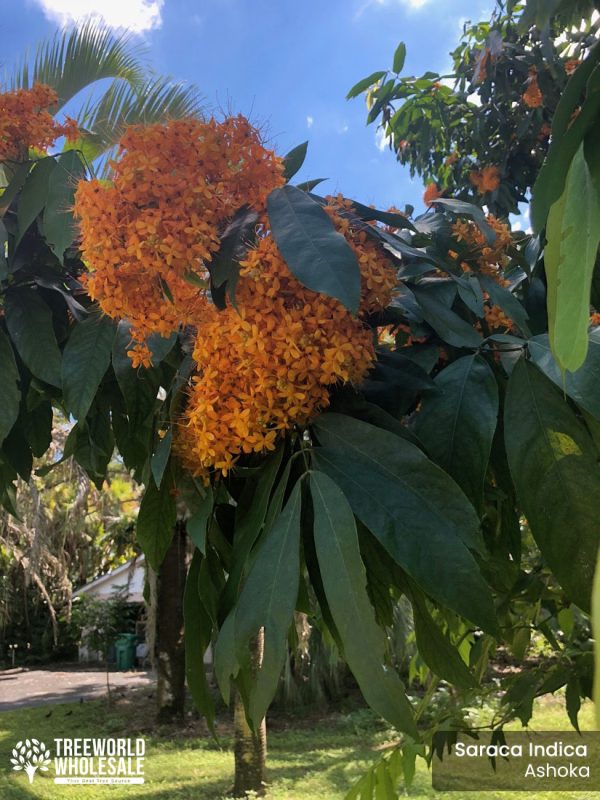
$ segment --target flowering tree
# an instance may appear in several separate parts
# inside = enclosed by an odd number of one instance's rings
[[[4,502],[9,504],[18,457],[28,446],[38,405],[60,404],[77,422],[65,447],[100,486],[114,445],[145,488],[136,533],[150,565],[158,569],[172,539],[177,518],[184,519],[195,547],[185,591],[187,678],[196,704],[213,726],[214,710],[203,667],[203,651],[214,641],[216,677],[225,699],[235,685],[240,723],[248,727],[238,749],[236,791],[265,790],[261,757],[249,766],[244,745],[260,746],[265,716],[277,686],[295,608],[335,639],[368,703],[398,729],[402,744],[381,759],[353,794],[366,799],[412,774],[416,755],[432,756],[432,733],[468,726],[465,708],[489,689],[480,683],[499,642],[521,660],[534,630],[547,637],[556,655],[537,669],[510,675],[496,729],[515,716],[527,723],[535,696],[567,685],[568,710],[575,725],[581,697],[590,696],[592,667],[586,640],[593,565],[599,541],[598,397],[592,384],[600,352],[597,331],[592,332],[586,364],[562,387],[560,371],[549,352],[545,316],[535,313],[535,289],[526,258],[502,220],[463,200],[437,199],[431,211],[415,219],[342,198],[317,196],[314,184],[290,185],[307,149],[303,145],[281,159],[242,116],[216,121],[182,120],[127,129],[115,158],[110,182],[89,179],[76,152],[26,163],[24,184],[9,183],[3,195],[7,233],[3,362],[7,437],[23,429],[14,450],[2,445]],[[421,702],[414,705],[389,657],[387,631],[399,595],[412,604],[419,659],[415,674],[429,689]],[[20,264],[23,229],[32,252],[60,276],[60,292],[35,281],[13,283]],[[427,703],[441,680],[456,688],[432,714]],[[523,560],[524,515],[537,544]],[[56,237],[51,222],[60,212],[66,238]],[[47,193],[34,188],[46,169],[49,173]]]

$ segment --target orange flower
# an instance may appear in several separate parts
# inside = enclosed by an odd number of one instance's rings
[[[565,62],[564,66],[565,68],[565,72],[569,75],[573,74],[581,62],[580,59],[575,58],[573,59],[569,59]]]
[[[600,325],[600,313],[596,312],[590,315],[589,324],[594,327]]]
[[[29,89],[22,89],[0,93],[0,160],[19,161],[28,159],[28,149],[40,150],[43,154],[62,135],[70,139],[75,138],[78,134],[76,122],[68,117],[63,125],[56,123],[49,109],[57,104],[57,93],[47,85],[36,83]]]
[[[497,189],[500,184],[500,172],[497,166],[486,166],[481,170],[474,170],[469,173],[469,178],[471,182],[475,187],[480,195],[487,192],[491,192]]]
[[[543,105],[543,97],[538,85],[537,70],[533,67],[529,69],[529,77],[527,80],[527,88],[522,97],[523,102],[530,108],[537,108]]]
[[[437,185],[438,184],[431,182],[433,183],[428,184],[423,195],[423,201],[427,206],[431,206],[435,200],[442,196],[442,192]]]
[[[551,134],[551,126],[546,122],[544,122],[541,127],[539,132],[536,138],[541,141],[548,139]]]

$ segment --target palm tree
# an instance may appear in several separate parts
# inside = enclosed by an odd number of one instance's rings
[[[146,51],[128,33],[116,35],[107,27],[96,22],[89,22],[80,27],[62,30],[36,47],[33,55],[26,55],[14,71],[6,77],[5,85],[11,88],[29,88],[37,82],[50,86],[57,94],[57,104],[51,110],[55,115],[68,110],[77,120],[81,133],[80,140],[65,146],[81,151],[92,172],[104,176],[110,172],[110,157],[126,127],[138,123],[148,124],[169,119],[203,115],[201,97],[196,87],[180,83],[154,73],[149,67]],[[158,636],[156,642],[158,677],[157,693],[160,716],[164,716],[162,707],[171,708],[173,695],[178,698],[179,704],[174,710],[175,715],[183,715],[184,683],[184,664],[182,647]],[[166,586],[179,586],[183,594],[182,570],[186,568],[184,551],[180,547],[161,569],[160,582]],[[157,630],[180,630],[182,639],[183,617],[174,620],[172,608],[159,606],[156,610]],[[46,590],[27,553],[13,551],[13,557],[28,567],[31,579],[39,579],[38,587],[42,595]]]
[[[203,115],[202,98],[196,87],[177,82],[168,77],[157,75],[149,66],[146,50],[127,33],[117,35],[101,23],[91,20],[80,27],[61,30],[49,39],[38,44],[32,56],[27,54],[5,82],[10,88],[28,88],[38,81],[54,89],[59,99],[54,110],[55,115],[80,100],[79,110],[73,112],[82,131],[82,138],[70,147],[81,150],[89,163],[96,162],[96,168],[105,171],[109,156],[127,125],[143,122],[147,124],[167,119]]]

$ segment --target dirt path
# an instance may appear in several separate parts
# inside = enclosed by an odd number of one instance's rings
[[[62,665],[44,669],[15,669],[0,671],[0,711],[14,710],[22,707],[44,705],[52,703],[67,703],[100,696],[106,693],[106,674],[103,670],[95,668],[83,668],[78,665],[68,666]],[[110,672],[111,691],[118,693],[125,693],[131,689],[147,686],[154,688],[155,676],[149,671],[140,670],[127,672]]]

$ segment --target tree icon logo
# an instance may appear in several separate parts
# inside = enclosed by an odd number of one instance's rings
[[[13,770],[18,771],[22,770],[27,774],[30,784],[32,783],[36,770],[47,771],[50,764],[50,752],[44,743],[34,738],[23,741],[19,741],[12,751],[11,761]]]

